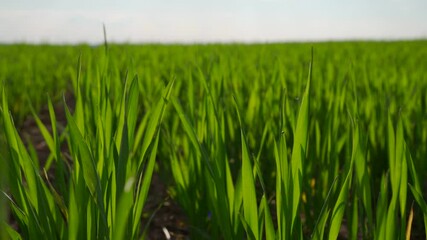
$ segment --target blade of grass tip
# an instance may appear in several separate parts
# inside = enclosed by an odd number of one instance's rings
[[[309,112],[310,106],[310,88],[312,77],[313,53],[313,49],[312,47],[311,56],[311,62],[310,60],[308,79],[304,94],[302,100],[301,106],[298,114],[297,123],[295,131],[294,145],[293,146],[291,163],[293,184],[293,189],[292,214],[291,231],[293,231],[295,220],[297,216],[301,194],[303,173],[303,164],[305,157],[308,135]]]
[[[103,28],[104,44],[105,54],[108,55],[108,45],[107,36],[105,23],[103,23]]]
[[[236,110],[241,129],[242,155],[242,165],[243,201],[243,208],[244,218],[255,237],[258,239],[259,234],[258,223],[258,210],[256,198],[255,185],[254,178],[251,161],[249,155],[248,146],[247,148],[246,138],[241,119],[236,99],[234,97],[234,103]]]
[[[82,56],[80,54],[78,60],[77,79],[75,85],[74,91],[76,94],[75,112],[74,112],[76,120],[75,120],[77,125],[82,133],[85,133],[84,124],[84,115],[83,104],[83,100],[80,83],[81,81],[81,72],[82,70],[81,61]]]

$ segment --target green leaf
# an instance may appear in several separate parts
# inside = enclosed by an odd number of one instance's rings
[[[131,176],[126,182],[123,192],[120,197],[119,202],[117,209],[117,212],[113,227],[113,238],[111,239],[117,239],[117,240],[126,238],[126,236],[128,237],[131,235],[126,235],[126,230],[128,227],[128,220],[130,212],[134,203],[133,200],[133,192],[135,179]]]
[[[343,217],[346,206],[348,196],[350,188],[352,176],[353,169],[352,164],[348,171],[346,178],[343,185],[342,186],[339,195],[332,212],[330,227],[329,238],[327,239],[332,240],[337,239],[340,230]]]
[[[293,232],[295,220],[298,217],[297,214],[299,208],[299,204],[301,196],[302,187],[303,169],[303,164],[305,157],[307,147],[308,131],[309,120],[310,98],[310,88],[312,76],[313,54],[313,49],[312,53],[309,69],[308,79],[304,94],[302,98],[302,102],[299,110],[294,137],[291,164],[293,184],[292,203],[292,217],[291,228]]]
[[[265,195],[264,194],[261,200],[261,204],[263,205],[264,213],[265,229],[266,235],[265,239],[268,240],[272,240],[276,239],[276,236],[272,218],[270,211]],[[262,236],[261,239],[263,239]]]
[[[242,156],[242,180],[243,208],[244,218],[247,223],[251,231],[257,239],[259,235],[258,214],[257,199],[256,201],[255,183],[253,173],[253,168],[251,162],[244,132],[240,115],[236,101],[234,101],[238,117],[241,127]]]

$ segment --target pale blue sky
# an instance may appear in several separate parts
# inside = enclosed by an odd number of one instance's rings
[[[103,41],[102,23],[106,23],[108,40],[119,42],[220,42],[239,41],[250,42],[312,40],[369,39],[398,39],[427,38],[427,0],[273,0],[219,0],[215,1],[199,0],[158,0],[154,1],[134,0],[123,1],[115,0],[0,0],[0,42],[25,42],[74,43],[79,42],[98,43]]]

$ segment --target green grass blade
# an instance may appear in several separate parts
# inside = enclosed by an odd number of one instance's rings
[[[314,235],[312,235],[312,239],[323,239],[324,234],[324,230],[329,214],[330,211],[327,207],[329,203],[329,199],[332,192],[334,186],[338,179],[338,175],[334,180],[330,187],[327,195],[321,210],[319,214],[319,216],[314,227],[314,232],[313,230]]]
[[[258,222],[258,210],[256,197],[255,186],[252,163],[251,162],[249,152],[246,141],[246,137],[243,128],[241,120],[240,115],[236,101],[234,101],[236,110],[241,127],[242,156],[242,177],[243,187],[242,191],[243,195],[243,206],[244,218],[248,225],[251,231],[257,239],[259,235]]]
[[[266,197],[264,195],[261,200],[261,204],[263,205],[264,213],[265,231],[266,232],[265,239],[268,240],[272,240],[276,239],[276,235],[274,227],[272,218]],[[262,236],[261,239],[263,239]]]
[[[310,64],[309,69],[308,79],[304,94],[302,98],[302,102],[299,111],[295,130],[293,146],[291,164],[293,184],[292,203],[292,217],[291,228],[293,232],[295,221],[297,217],[301,195],[302,188],[303,168],[303,163],[305,158],[307,146],[308,132],[309,115],[310,103],[310,88],[312,76],[313,54],[313,50]]]
[[[133,195],[133,191],[135,179],[132,177],[126,181],[124,188],[123,193],[120,197],[115,221],[113,227],[113,235],[112,239],[118,239],[116,240],[125,239],[126,237],[130,237],[129,231],[125,231],[128,227],[128,219],[134,202]]]
[[[141,182],[137,190],[138,194],[135,201],[136,203],[134,208],[133,219],[134,220],[133,225],[133,233],[136,233],[138,231],[138,227],[140,223],[139,219],[141,219],[143,208],[147,197],[151,182],[152,175],[153,175],[156,158],[157,150],[159,139],[159,135],[158,133],[154,141],[152,151],[151,149],[151,154],[146,167],[144,171],[140,173],[140,180]]]
[[[341,226],[342,221],[346,207],[347,200],[351,184],[353,169],[352,164],[349,169],[345,180],[341,188],[339,195],[332,212],[331,221],[330,225],[329,238],[327,239],[332,240],[337,239]]]
[[[313,235],[312,239],[317,240],[322,240],[324,237],[324,232],[328,217],[329,217],[330,211],[329,209],[322,214],[321,214],[319,219],[316,225],[316,227],[314,231],[314,235]]]

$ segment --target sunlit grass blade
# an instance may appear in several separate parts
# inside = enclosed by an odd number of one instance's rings
[[[329,217],[330,209],[327,209],[327,208],[329,204],[329,199],[331,195],[334,186],[338,179],[338,175],[334,180],[330,188],[329,189],[328,193],[324,202],[318,218],[314,227],[313,233],[312,235],[312,239],[323,239],[324,235],[324,232],[328,217]]]
[[[130,237],[129,231],[125,231],[128,227],[128,220],[133,204],[134,199],[133,196],[133,187],[135,183],[135,179],[132,177],[126,181],[123,192],[120,197],[118,204],[116,218],[114,222],[113,231],[113,235],[112,239],[123,239],[126,237]]]
[[[144,136],[144,137],[141,144],[141,157],[143,158],[145,155],[154,137],[159,126],[165,110],[166,104],[169,100],[172,90],[174,84],[174,80],[171,80],[165,88],[164,93],[163,91],[162,99],[159,101],[151,114],[151,118],[148,122]],[[140,161],[139,164],[138,168],[139,170],[143,161]]]
[[[405,237],[406,223],[407,216],[406,215],[407,187],[408,189],[408,171],[406,155],[406,143],[404,139],[403,132],[403,128],[401,119],[399,118],[396,131],[396,162],[396,166],[399,172],[396,174],[400,174],[399,194],[400,216],[402,220],[401,221],[400,237],[403,239]]]
[[[358,194],[360,196],[354,199],[361,198],[367,217],[368,228],[372,227],[373,221],[372,205],[371,194],[371,187],[370,176],[368,170],[366,155],[365,149],[367,140],[360,128],[357,122],[353,124],[353,154],[355,170],[356,174]],[[358,211],[354,211],[355,225],[354,230],[357,232],[358,227],[357,218]],[[368,234],[370,234],[371,230],[367,230]],[[356,208],[358,207],[354,206]]]
[[[337,239],[339,232],[341,228],[342,221],[346,207],[347,200],[351,184],[353,172],[353,165],[351,165],[348,171],[347,175],[343,184],[340,190],[340,191],[339,195],[332,212],[331,219],[329,235],[328,239],[330,240]]]
[[[140,173],[139,183],[137,187],[137,194],[135,201],[135,206],[133,212],[133,224],[132,231],[134,234],[138,232],[138,227],[140,224],[139,220],[141,217],[144,205],[145,204],[154,170],[155,163],[159,138],[158,134],[154,141],[151,154],[149,158],[146,166],[143,172]],[[136,235],[132,236],[136,238]]]
[[[269,206],[265,195],[262,196],[261,202],[264,212],[265,233],[265,239],[268,240],[272,240],[276,239],[276,235],[272,218],[270,211],[270,207]],[[264,239],[264,237],[259,237],[262,239]]]
[[[64,98],[64,104],[66,115],[67,120],[70,133],[71,142],[75,145],[74,153],[74,157],[79,163],[82,168],[85,183],[89,190],[93,198],[97,205],[98,209],[100,213],[100,223],[102,228],[106,229],[108,224],[107,223],[107,217],[105,212],[104,205],[100,183],[99,177],[96,171],[95,163],[92,154],[88,145],[85,141],[79,129],[66,104]],[[99,236],[106,237],[106,232],[101,232]]]
[[[79,129],[66,104],[64,99],[66,115],[69,126],[71,141],[77,146],[76,153],[76,159],[78,159],[80,164],[83,169],[83,173],[87,186],[92,194],[95,196],[99,187],[99,180],[95,168],[94,160],[89,148],[82,135],[79,130]]]
[[[138,170],[139,178],[137,186],[135,205],[133,212],[133,220],[134,218],[132,229],[135,234],[139,225],[138,219],[140,219],[145,201],[147,197],[150,185],[155,163],[159,138],[159,127],[161,123],[167,103],[169,102],[169,98],[171,94],[174,81],[171,81],[166,87],[162,97],[154,110],[155,115],[151,115],[152,117],[147,126],[146,133],[143,139],[143,146],[148,146],[152,145],[151,154],[148,160],[144,160],[147,150],[145,147],[142,151],[141,156],[139,160],[139,165],[145,163],[145,167]]]
[[[406,145],[403,134],[403,128],[401,119],[399,118],[397,125],[396,134],[396,171],[399,171],[394,175],[400,175],[399,193],[400,213],[403,218],[406,214],[406,208],[407,186],[407,179],[408,181],[407,172],[406,149]]]
[[[184,112],[181,105],[177,99],[172,99],[172,102],[181,120],[184,129],[190,139],[191,143],[196,150],[201,154],[202,158],[206,164],[209,170],[209,173],[214,177],[214,173],[212,167],[210,163],[208,154],[199,141],[196,133],[188,118]]]
[[[320,240],[324,238],[324,234],[325,228],[330,212],[330,211],[328,208],[321,216],[320,214],[320,219],[318,219],[318,222],[317,222],[313,237],[311,239]]]
[[[293,233],[295,222],[297,217],[301,195],[302,189],[303,171],[304,173],[303,165],[306,155],[307,144],[308,134],[308,130],[310,102],[310,88],[312,76],[313,54],[313,49],[310,63],[307,83],[298,115],[294,137],[291,163],[293,188],[292,197],[292,211],[291,230]]]
[[[17,231],[7,224],[3,222],[1,222],[0,225],[0,230],[2,230],[2,231],[0,235],[1,237],[5,237],[1,239],[7,239],[22,240],[22,238],[20,234]],[[9,237],[6,237],[7,236]]]
[[[247,239],[252,240],[256,240],[257,238],[253,232],[251,228],[243,215],[239,214],[240,220],[241,221],[247,235]]]
[[[51,152],[51,153],[55,153],[56,152],[54,140],[52,136],[40,119],[36,113],[33,107],[31,107],[31,112],[32,110],[33,117],[36,122],[37,125],[40,130],[41,133],[44,138],[45,141]],[[30,106],[32,105],[30,104],[29,104]]]
[[[376,227],[375,238],[380,239],[385,239],[386,229],[387,210],[388,204],[387,205],[388,197],[388,175],[384,174],[382,175],[380,186],[380,190],[377,203],[376,218]]]
[[[289,238],[290,234],[290,230],[288,226],[290,222],[288,218],[289,218],[290,212],[289,200],[291,197],[289,193],[292,183],[292,179],[290,179],[290,175],[288,159],[288,150],[286,142],[285,128],[286,122],[286,98],[282,93],[281,109],[280,114],[281,122],[280,129],[281,127],[280,139],[278,144],[274,140],[274,154],[276,166],[276,215],[278,228],[277,231],[278,238],[284,239]]]
[[[239,110],[236,101],[234,101],[235,106],[239,122],[240,122],[241,128],[242,155],[242,178],[243,208],[244,218],[248,226],[248,227],[257,240],[259,238],[258,211],[256,196],[255,188],[255,184],[252,165],[246,141],[246,137],[244,132]]]

